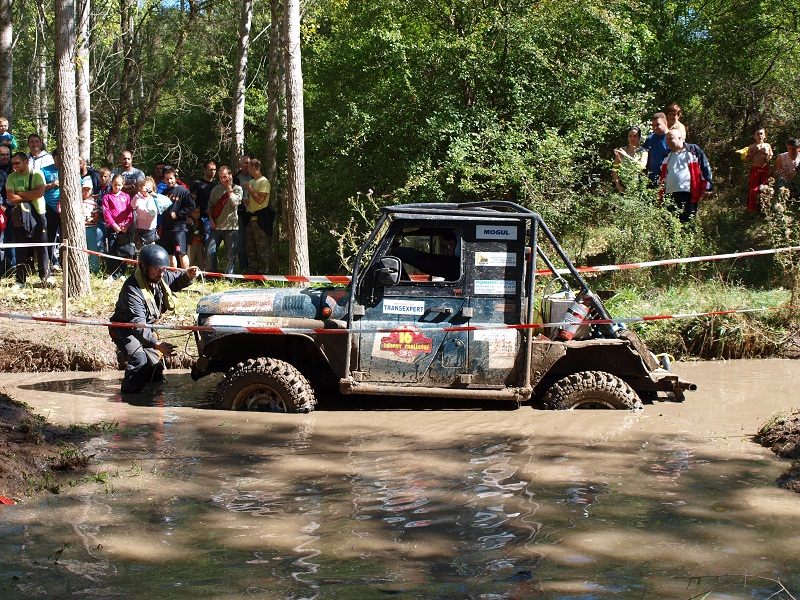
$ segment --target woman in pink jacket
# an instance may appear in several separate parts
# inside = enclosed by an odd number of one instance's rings
[[[124,184],[123,176],[118,174],[111,180],[111,191],[104,195],[102,202],[105,222],[106,223],[109,252],[115,256],[132,259],[136,253],[133,243],[133,223],[134,219],[130,196],[121,190]],[[127,274],[126,262],[109,259],[106,264],[111,273],[106,281],[112,281]]]

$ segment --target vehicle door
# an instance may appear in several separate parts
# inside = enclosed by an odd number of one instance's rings
[[[461,230],[454,226],[433,227],[423,222],[418,225],[394,223],[367,271],[375,271],[383,257],[398,257],[402,265],[402,277],[397,285],[375,286],[373,298],[363,300],[364,314],[353,322],[358,341],[358,370],[365,382],[447,387],[457,384],[467,371],[468,341],[467,331],[446,331],[447,327],[465,324],[463,309],[466,305],[464,290],[464,266],[460,250]]]

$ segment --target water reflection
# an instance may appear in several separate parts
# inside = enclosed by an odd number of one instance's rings
[[[707,397],[699,392],[682,405],[667,404],[635,415],[608,412],[550,413],[523,408],[517,411],[330,411],[307,415],[248,414],[206,410],[207,392],[180,373],[145,405],[116,401],[117,374],[51,387],[54,375],[40,374],[15,387],[13,396],[56,418],[80,422],[114,419],[120,430],[93,444],[96,458],[89,475],[109,474],[107,482],[85,481],[56,495],[0,509],[0,594],[3,598],[129,595],[135,597],[381,598],[386,596],[504,598],[687,598],[698,594],[716,597],[788,598],[775,581],[799,595],[800,524],[795,497],[772,486],[783,465],[743,437],[793,394],[790,382],[800,376],[800,365],[739,363],[734,371],[747,371],[748,389],[722,393],[732,370],[726,365],[705,365],[685,378],[709,383]],[[774,581],[736,578],[737,574],[764,574]],[[63,547],[57,565],[51,556]]]

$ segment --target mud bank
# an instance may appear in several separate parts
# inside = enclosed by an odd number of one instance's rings
[[[788,412],[782,411],[777,413],[766,422],[759,430],[755,438],[761,444],[772,449],[779,458],[795,459],[789,470],[779,477],[776,482],[779,486],[800,494],[800,459],[800,437],[800,408]]]
[[[121,368],[117,356],[116,349],[104,327],[75,325],[66,326],[43,323],[27,324],[23,322],[0,319],[0,372],[48,372],[79,371],[96,372]],[[163,336],[177,347],[176,355],[167,359],[167,368],[188,368],[194,359],[194,341],[190,332],[169,332],[168,336]]]
[[[92,433],[90,428],[80,428],[49,424],[45,418],[29,410],[27,405],[15,401],[0,393],[0,496],[13,500],[43,492],[59,493],[62,488],[64,474],[84,468],[90,463],[90,458],[81,451],[79,444],[90,438]]]

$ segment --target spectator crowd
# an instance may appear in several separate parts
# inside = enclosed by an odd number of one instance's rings
[[[643,173],[647,175],[649,188],[659,188],[659,196],[679,217],[682,222],[688,222],[696,216],[699,201],[713,192],[712,174],[708,159],[698,145],[687,142],[687,127],[681,122],[682,110],[678,104],[671,104],[665,111],[653,114],[651,121],[652,132],[642,143],[642,130],[637,126],[629,127],[626,133],[628,145],[614,149],[612,180],[618,192],[624,192],[629,179]],[[796,177],[800,162],[800,142],[794,137],[787,139],[787,152],[779,155],[772,166],[773,152],[770,144],[766,142],[766,128],[759,126],[754,131],[754,143],[740,151],[741,159],[750,165],[746,212],[751,213],[761,212],[765,198],[776,194],[780,197],[797,199],[800,191],[800,181]]]
[[[120,258],[135,259],[143,247],[156,243],[167,251],[172,266],[184,269],[194,265],[205,271],[218,272],[218,255],[223,247],[227,256],[223,273],[267,274],[269,266],[269,256],[275,213],[269,205],[271,184],[262,173],[260,161],[245,155],[240,158],[236,173],[228,166],[217,167],[215,160],[205,160],[202,176],[188,185],[181,180],[175,166],[160,162],[154,165],[150,176],[135,166],[132,152],[125,150],[120,156],[120,167],[112,171],[106,168],[93,169],[84,158],[80,159],[82,205],[88,249]],[[53,272],[60,270],[59,253],[53,244],[60,239],[61,217],[58,151],[47,152],[38,134],[28,136],[28,153],[17,151],[18,142],[8,130],[8,120],[0,116],[0,243],[26,243],[43,245],[0,249],[0,268],[3,273],[14,271],[17,290],[25,284],[29,271],[37,270],[42,286],[54,286]],[[90,270],[96,274],[106,271],[108,282],[127,276],[128,262],[90,255]]]
[[[261,171],[261,162],[244,154],[239,161],[237,171],[208,159],[203,163],[203,175],[188,185],[181,180],[176,167],[158,161],[149,176],[135,166],[132,151],[126,150],[120,154],[120,167],[112,171],[104,167],[96,171],[80,157],[82,204],[88,249],[120,258],[134,259],[143,247],[156,243],[168,252],[171,265],[185,269],[194,265],[204,271],[219,272],[218,255],[223,247],[227,258],[222,273],[267,274],[275,214],[270,205],[270,183]],[[54,285],[53,273],[61,268],[55,244],[60,238],[61,218],[58,150],[47,152],[38,133],[27,137],[28,154],[21,151],[5,117],[0,117],[0,242],[42,244],[34,246],[0,249],[0,273],[14,271],[17,289],[25,284],[29,271],[36,269],[43,286]],[[672,104],[665,111],[652,114],[651,133],[644,138],[641,127],[631,125],[626,132],[627,145],[614,150],[613,183],[618,192],[624,192],[632,177],[645,174],[649,188],[658,188],[660,197],[684,223],[695,218],[699,201],[714,191],[709,161],[698,145],[689,143],[680,105]],[[764,127],[758,126],[754,133],[754,143],[739,152],[743,161],[750,165],[747,213],[760,213],[764,197],[776,193],[783,197],[799,197],[800,142],[794,138],[787,139],[786,151],[775,157]],[[92,273],[106,272],[108,282],[127,275],[127,262],[89,255]]]

